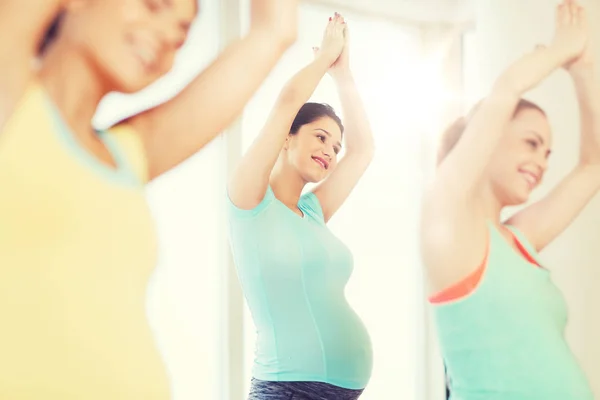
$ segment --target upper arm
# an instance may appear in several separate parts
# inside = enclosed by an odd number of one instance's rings
[[[1,0],[0,5],[0,128],[4,125],[27,86],[33,75],[32,63],[36,55],[37,48],[42,36],[59,9],[64,0]]]
[[[463,279],[477,269],[485,258],[489,234],[488,222],[479,203],[473,199],[459,200],[450,198],[446,199],[444,192],[433,187],[425,192],[421,210],[420,233],[421,252],[424,266],[427,273],[429,290],[431,294],[440,292]]]
[[[508,223],[518,228],[527,238],[537,251],[540,251],[561,233],[565,229],[566,229],[597,192],[600,187],[600,166],[596,165],[578,166],[567,176],[543,199],[525,208],[510,218]]]
[[[337,167],[328,178],[314,189],[313,192],[318,199],[321,205],[325,222],[327,222],[340,207],[350,194],[369,165],[374,155],[370,152],[365,154],[360,152],[354,153],[347,153],[340,161]]]
[[[289,92],[284,89],[277,101],[265,125],[237,166],[232,175],[228,187],[228,191],[231,201],[238,207],[244,209],[252,209],[261,202],[268,186],[271,172],[288,135],[290,128],[297,113],[303,102],[296,99],[293,92]]]
[[[468,122],[463,133],[455,146],[437,168],[435,181],[434,185],[444,192],[446,197],[451,197],[461,201],[466,196],[471,198],[479,196],[481,187],[489,161],[494,152],[507,124],[510,120],[520,97],[496,88],[489,96],[484,99]]]
[[[268,38],[261,34],[250,32],[246,37],[228,46],[209,67],[204,70],[176,96],[164,103],[131,118],[132,123],[142,132],[149,157],[151,178],[156,177],[181,163],[204,147],[239,117],[244,107],[278,61],[285,49],[273,38]]]
[[[422,211],[421,233],[424,263],[428,271],[429,281],[433,291],[439,291],[455,283],[476,269],[481,263],[485,255],[488,229],[486,215],[483,211],[481,192],[486,168],[507,123],[513,114],[518,98],[500,90],[496,90],[482,102],[473,116],[455,147],[442,162],[438,168],[433,183],[424,195]]]

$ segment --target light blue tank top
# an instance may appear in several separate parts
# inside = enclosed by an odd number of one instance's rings
[[[563,296],[551,280],[549,272],[530,263],[511,246],[493,224],[489,223],[490,244],[486,267],[477,288],[466,297],[450,302],[433,305],[443,357],[446,363],[451,383],[452,400],[592,400],[593,396],[587,380],[565,339],[564,333],[567,320],[567,309]],[[538,264],[542,265],[534,248],[518,230],[509,226],[514,235]]]
[[[239,279],[257,330],[257,338],[253,376],[257,379],[269,381],[310,381],[323,382],[349,389],[363,389],[370,378],[372,366],[372,350],[369,336],[362,322],[347,302],[344,291],[353,269],[353,258],[348,248],[328,230],[325,224],[321,207],[316,196],[310,193],[301,196],[298,206],[305,216],[299,216],[275,198],[274,194],[269,187],[262,202],[252,210],[240,210],[229,201],[230,239]]]

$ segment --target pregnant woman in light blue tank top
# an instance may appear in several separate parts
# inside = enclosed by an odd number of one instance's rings
[[[315,48],[315,60],[299,72],[285,86],[264,128],[240,163],[231,180],[228,189],[230,208],[230,238],[238,275],[257,330],[257,341],[250,400],[282,399],[338,400],[358,398],[369,381],[372,365],[372,352],[370,338],[361,320],[348,304],[343,292],[353,270],[353,258],[348,248],[328,230],[326,223],[343,203],[367,168],[373,156],[373,145],[371,131],[349,67],[347,26],[342,16],[336,14],[327,25],[321,48]],[[328,105],[313,103],[306,103],[327,71],[337,84],[347,125],[345,131],[340,119]],[[302,193],[306,183],[320,183],[312,192]],[[338,155],[342,147],[342,135],[347,151],[338,164]]]
[[[566,340],[567,305],[537,253],[558,236],[576,217],[600,188],[600,88],[592,60],[584,11],[574,0],[566,0],[559,6],[555,38],[547,48],[539,47],[514,63],[500,75],[490,93],[468,116],[457,121],[444,135],[436,175],[431,188],[424,196],[422,230],[423,257],[430,284],[432,307],[442,354],[450,381],[450,399],[458,400],[592,400],[594,396],[587,378]],[[560,67],[568,71],[574,83],[581,110],[581,144],[578,164],[546,198],[519,211],[505,222],[500,219],[503,207],[524,204],[543,178],[552,146],[551,128],[544,110],[520,97]]]

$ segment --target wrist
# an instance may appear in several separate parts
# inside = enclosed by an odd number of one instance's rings
[[[595,79],[596,72],[594,66],[591,65],[587,66],[580,66],[568,69],[568,72],[571,77],[576,83],[580,82],[583,83],[587,83]]]
[[[326,67],[328,68],[334,64],[337,58],[338,57],[334,54],[328,53],[327,52],[319,51],[316,56],[315,58],[315,62],[322,63],[328,66]]]
[[[541,51],[548,51],[551,55],[557,65],[562,66],[574,59],[578,54],[572,50],[571,46],[565,45],[558,41],[553,43],[548,47]]]
[[[341,70],[335,70],[330,72],[330,74],[334,80],[337,84],[345,84],[352,83],[354,82],[354,78],[352,73],[350,69],[345,69]]]

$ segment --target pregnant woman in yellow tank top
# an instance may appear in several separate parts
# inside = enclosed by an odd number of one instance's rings
[[[156,243],[151,218],[143,194],[143,185],[191,156],[231,123],[295,37],[298,0],[252,0],[252,25],[246,36],[229,47],[215,62],[169,102],[130,118],[105,132],[96,132],[90,122],[102,97],[112,91],[131,93],[146,87],[169,71],[198,11],[197,0],[2,0],[0,7],[0,295],[0,399],[13,400],[165,400],[170,398],[169,382],[145,317],[145,294],[148,277],[155,264]],[[52,25],[55,35],[50,42],[46,34]],[[41,61],[34,71],[34,59]]]

